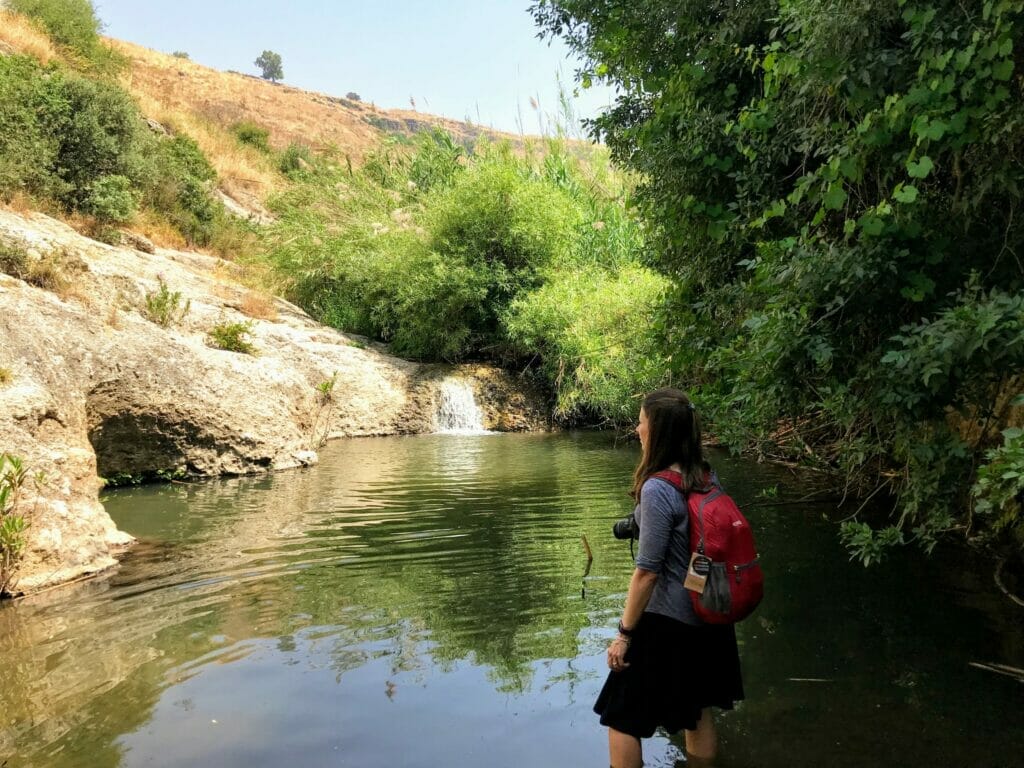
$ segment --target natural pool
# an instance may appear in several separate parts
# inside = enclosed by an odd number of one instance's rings
[[[611,539],[610,524],[631,508],[625,492],[638,450],[602,434],[563,435],[446,435],[340,441],[326,447],[317,468],[260,477],[139,488],[110,493],[105,503],[118,525],[141,539],[117,571],[101,579],[0,607],[0,765],[8,768],[70,766],[289,766],[607,766],[605,735],[589,709],[605,675],[603,649],[613,633],[631,571],[628,544]],[[724,766],[1024,766],[1024,688],[1013,679],[970,666],[971,661],[1024,667],[1024,616],[991,588],[991,564],[958,549],[942,551],[929,560],[909,551],[866,573],[841,550],[827,505],[777,505],[763,501],[747,505],[765,564],[768,594],[757,614],[738,628],[748,701],[719,720]],[[783,499],[803,496],[808,482],[787,471],[716,455],[722,481],[742,505],[774,485]],[[682,765],[678,741],[659,736],[645,745],[648,766]],[[589,574],[580,536],[586,534],[595,555]]]

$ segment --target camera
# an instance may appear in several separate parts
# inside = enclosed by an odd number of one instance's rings
[[[629,516],[615,522],[612,529],[613,534],[616,539],[625,540],[639,539],[639,528],[636,522],[634,515],[630,514]]]

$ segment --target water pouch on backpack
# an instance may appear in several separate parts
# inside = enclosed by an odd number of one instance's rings
[[[717,614],[729,615],[732,610],[732,597],[726,563],[720,562],[713,562],[703,590],[700,594],[699,604],[707,611]]]

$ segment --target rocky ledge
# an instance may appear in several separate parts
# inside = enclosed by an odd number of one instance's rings
[[[16,585],[24,593],[100,571],[115,564],[118,550],[133,543],[131,537],[117,529],[98,500],[103,478],[206,477],[297,467],[317,462],[316,451],[326,440],[343,437],[435,432],[440,382],[453,377],[469,381],[477,395],[486,428],[523,430],[547,428],[544,398],[507,373],[484,366],[425,366],[392,357],[377,346],[320,325],[291,303],[253,292],[239,283],[237,265],[206,255],[162,249],[107,246],[84,237],[62,223],[45,216],[0,210],[0,452],[22,457],[32,479],[25,484],[18,510],[30,525]],[[218,348],[210,332],[233,328],[236,339],[252,345],[252,354]]]

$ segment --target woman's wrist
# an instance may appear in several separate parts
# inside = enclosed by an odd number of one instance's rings
[[[626,627],[621,619],[618,623],[618,633],[626,638],[630,638],[633,634],[635,628],[630,627]]]
[[[623,642],[627,646],[629,646],[631,642],[631,638],[620,633],[614,638],[613,642]]]

